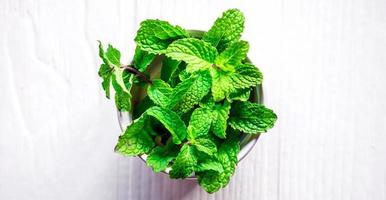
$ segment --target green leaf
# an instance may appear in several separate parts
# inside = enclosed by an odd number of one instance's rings
[[[212,113],[212,124],[211,129],[214,134],[218,137],[220,138],[224,138],[226,137],[227,121],[229,115],[230,109],[230,105],[226,100],[223,105],[217,105],[214,107],[214,111]]]
[[[164,53],[164,51],[173,41],[178,39],[183,38],[189,37],[189,34],[185,30],[178,26],[171,26],[168,22],[159,20],[153,20],[149,19],[142,22],[136,36],[135,40],[138,46],[144,51],[154,54],[159,54]]]
[[[190,110],[194,105],[198,104],[203,97],[208,93],[211,87],[211,79],[210,74],[206,71],[201,71],[180,83],[174,88],[170,98],[170,102],[169,107],[178,112],[179,113],[184,113]]]
[[[112,68],[105,64],[101,64],[99,71],[98,70],[98,75],[103,79],[102,84],[102,88],[104,89],[106,97],[109,99],[110,97],[110,85],[112,72]]]
[[[191,73],[198,70],[202,70],[207,69],[211,67],[218,53],[216,49],[208,43],[198,39],[194,38],[185,38],[176,41],[169,45],[165,52],[165,55],[173,59],[183,61],[188,64],[187,68],[187,72]]]
[[[179,78],[182,82],[183,81],[187,79],[192,75],[185,70],[187,69],[183,70],[179,73]]]
[[[277,117],[275,113],[271,110],[260,104],[249,102],[237,102],[232,105],[231,112],[229,120],[229,124],[230,124],[232,128],[242,131],[249,134],[255,134],[259,133],[264,132],[273,127],[276,121]]]
[[[133,122],[132,124],[128,126],[123,135],[119,136],[118,143],[115,148],[115,151],[122,154],[122,155],[129,156],[135,156],[147,153],[155,146],[155,144],[152,139],[150,135],[148,134],[144,128],[145,124],[145,119],[146,118],[142,117]]]
[[[216,173],[222,173],[224,170],[221,163],[216,160],[211,160],[209,159],[205,161],[200,163],[196,166],[195,171],[196,172],[212,171]]]
[[[248,88],[254,86],[256,86],[262,82],[263,78],[262,74],[259,70],[258,68],[253,65],[248,63],[249,64],[246,64],[240,65],[235,68],[236,70],[235,74],[232,75],[231,78],[233,84],[236,89],[244,88]]]
[[[130,91],[132,83],[132,79],[129,73],[124,71],[120,66],[120,58],[121,56],[119,51],[109,44],[107,49],[108,50],[104,51],[103,46],[99,40],[99,55],[102,59],[104,63],[100,67],[99,74],[103,79],[102,86],[106,93],[106,97],[110,97],[110,81],[115,91],[115,100],[116,106],[119,110],[124,111],[131,111],[131,96]]]
[[[197,159],[194,154],[192,147],[187,144],[184,144],[180,152],[176,158],[173,165],[172,164],[172,169],[169,173],[170,177],[174,179],[179,178],[185,178],[191,175],[194,171],[194,169],[197,163]]]
[[[244,88],[242,89],[238,89],[234,92],[230,94],[229,93],[229,98],[230,100],[247,101],[249,100],[251,92],[251,88]]]
[[[168,82],[170,85],[170,86],[174,88],[174,87],[182,81],[180,78],[181,71],[182,72],[186,71],[186,63],[183,62],[182,61],[171,75]]]
[[[111,45],[109,44],[107,49],[105,53],[105,55],[107,59],[111,64],[109,65],[120,66],[120,60],[121,56],[120,52]]]
[[[186,138],[187,134],[187,129],[185,124],[184,123],[176,113],[170,110],[163,108],[155,106],[150,108],[146,111],[146,114],[152,116],[162,123],[167,130],[171,133],[172,137],[173,143],[178,144],[179,144]]]
[[[146,161],[148,166],[152,167],[153,171],[158,172],[160,172],[166,169],[171,161],[176,157],[179,151],[179,150],[178,146],[173,144],[174,143],[168,143],[167,145],[163,146],[159,146],[153,149],[151,153],[148,156]]]
[[[135,119],[141,116],[146,110],[154,105],[153,101],[148,97],[150,96],[146,96],[141,100],[137,103],[137,104],[133,106],[133,118]]]
[[[216,56],[215,62],[216,66],[218,66],[222,69],[226,71],[234,71],[236,66],[242,65],[242,61],[246,58],[247,53],[249,49],[249,45],[247,42],[243,41],[238,41],[240,42],[234,42],[217,57]]]
[[[154,54],[149,53],[142,50],[141,50],[139,46],[137,46],[135,50],[135,52],[133,60],[131,64],[139,71],[143,73],[145,76],[149,78],[149,76],[147,70],[151,63],[154,59],[156,55]],[[133,75],[133,76],[130,77],[133,79],[131,82],[138,86],[139,86],[143,87],[147,85],[147,82],[142,78]],[[131,75],[131,74],[127,72],[127,73]]]
[[[211,108],[215,105],[215,103],[211,94],[206,95],[203,99],[202,99],[200,103],[199,102],[200,107],[204,107]]]
[[[188,129],[188,136],[192,139],[207,135],[210,129],[217,137],[224,138],[226,137],[226,131],[228,115],[229,115],[230,105],[227,101],[223,105],[219,104],[215,105],[214,103],[212,104],[208,103],[203,105],[203,108],[198,108],[194,110],[190,119]]]
[[[129,90],[127,87],[131,88],[131,84],[130,80],[126,80],[127,76],[124,80],[123,71],[123,70],[118,68],[114,70],[114,74],[112,76],[112,83],[113,87],[115,90],[115,103],[118,110],[123,111],[130,111],[131,109],[131,94]]]
[[[137,69],[141,72],[144,72],[154,59],[156,55],[151,53],[146,52],[142,50],[141,49],[138,45],[135,50],[135,52],[132,64],[134,65],[136,69]]]
[[[241,11],[237,9],[231,9],[226,11],[225,11],[221,17],[217,19],[211,29],[203,36],[203,40],[210,43],[217,48],[220,52],[234,42],[238,41],[240,38],[244,28],[244,17]]]
[[[198,108],[193,111],[193,112],[190,119],[188,127],[188,137],[192,139],[202,136],[207,135],[210,129],[212,122],[213,117],[212,116],[211,109],[207,108]]]
[[[237,163],[237,155],[240,149],[237,135],[233,135],[227,138],[224,143],[220,147],[216,155],[217,161],[221,164],[223,168],[222,172],[211,171],[197,172],[198,181],[201,186],[209,193],[213,193],[217,191],[221,188],[226,186],[229,182],[230,178],[233,174],[235,170]]]
[[[230,72],[226,72],[221,70],[211,69],[212,83],[212,91],[213,97],[216,102],[221,100],[225,98],[229,98],[229,95],[233,93],[237,93],[239,89],[249,88],[257,85],[261,83],[263,77],[260,71],[256,67],[251,64],[243,64],[235,68],[236,70],[234,73]]]
[[[192,141],[191,142],[193,145],[199,152],[207,154],[209,156],[210,156],[217,152],[217,149],[215,143],[213,143],[210,139],[204,138],[197,138],[199,139],[195,139]]]
[[[129,93],[119,91],[116,91],[115,96],[115,104],[118,110],[123,111],[130,111],[131,109],[131,94]]]
[[[181,62],[170,58],[169,57],[165,57],[162,63],[161,74],[161,79],[165,81],[165,82],[169,82],[170,78],[171,78],[173,73],[177,70],[178,70],[178,67]]]
[[[147,90],[147,93],[151,100],[156,104],[166,109],[169,103],[169,99],[172,92],[172,88],[168,84],[163,81],[159,79],[155,79],[152,81],[152,85],[149,86]]]

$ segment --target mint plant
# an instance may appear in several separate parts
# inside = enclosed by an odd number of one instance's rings
[[[133,121],[119,138],[115,151],[125,156],[137,156],[147,154],[147,164],[156,172],[160,172],[170,168],[169,174],[172,179],[185,178],[195,175],[199,183],[207,192],[212,193],[227,185],[235,170],[237,163],[237,155],[240,150],[239,138],[241,134],[256,134],[264,132],[273,127],[277,117],[273,111],[260,104],[252,102],[250,96],[252,88],[262,83],[263,77],[261,72],[246,59],[249,48],[248,42],[240,40],[244,27],[244,16],[238,9],[230,9],[223,13],[222,17],[217,19],[211,29],[200,38],[190,35],[188,31],[178,26],[174,26],[165,21],[157,20],[146,20],[141,23],[135,41],[137,45],[132,63],[128,65],[121,64],[121,54],[117,49],[110,45],[105,50],[99,41],[99,54],[103,62],[99,70],[99,75],[103,80],[102,84],[106,97],[110,99],[110,91],[111,85],[115,92],[115,103],[118,110],[133,113]],[[160,77],[150,79],[149,70],[154,59],[160,55],[163,59]],[[140,103],[133,104],[132,100],[133,92],[133,86],[146,89],[147,93]]]

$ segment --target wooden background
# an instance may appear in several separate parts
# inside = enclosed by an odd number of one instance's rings
[[[174,199],[311,200],[386,200],[386,1],[382,0],[276,0],[266,1],[152,0],[114,0],[110,1],[92,0],[0,0],[0,199],[5,200],[92,200],[132,200],[143,199],[170,200]],[[213,195],[208,195],[193,181],[169,180],[167,176],[153,173],[138,158],[124,158],[112,152],[113,148],[120,133],[113,102],[105,100],[97,73],[100,60],[97,55],[97,39],[111,43],[123,51],[123,60],[129,61],[134,49],[133,39],[140,21],[149,18],[160,18],[190,29],[208,29],[216,18],[225,10],[234,7],[240,8],[245,14],[247,20],[243,39],[250,41],[251,47],[249,55],[265,75],[264,85],[266,105],[275,110],[279,117],[275,128],[262,136],[253,150],[240,164],[228,187]]]

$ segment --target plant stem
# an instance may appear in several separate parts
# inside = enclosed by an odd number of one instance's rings
[[[121,68],[122,68],[128,71],[128,72],[133,74],[139,77],[149,84],[151,85],[152,83],[152,81],[146,77],[146,75],[138,70],[132,65],[122,65]]]

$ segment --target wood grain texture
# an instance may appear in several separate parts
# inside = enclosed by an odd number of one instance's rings
[[[151,199],[164,200],[181,199],[226,200],[230,199],[289,200],[382,200],[386,199],[386,25],[385,0],[332,0],[254,1],[158,0],[114,1],[88,0],[77,1],[21,0],[0,0],[0,199],[12,200],[27,199],[31,200],[54,199],[104,200],[108,199],[131,200]],[[225,10],[234,7],[240,8],[246,15],[246,27],[243,39],[250,41],[251,47],[249,55],[264,73],[265,103],[276,111],[279,117],[276,127],[261,137],[253,151],[239,165],[236,173],[227,187],[216,194],[208,195],[192,181],[171,180],[165,175],[155,174],[138,159],[121,157],[112,151],[119,133],[113,102],[105,100],[97,73],[99,61],[97,54],[97,40],[110,42],[123,51],[123,60],[129,61],[134,49],[133,39],[140,21],[149,18],[160,18],[190,29],[208,29],[216,18]]]

